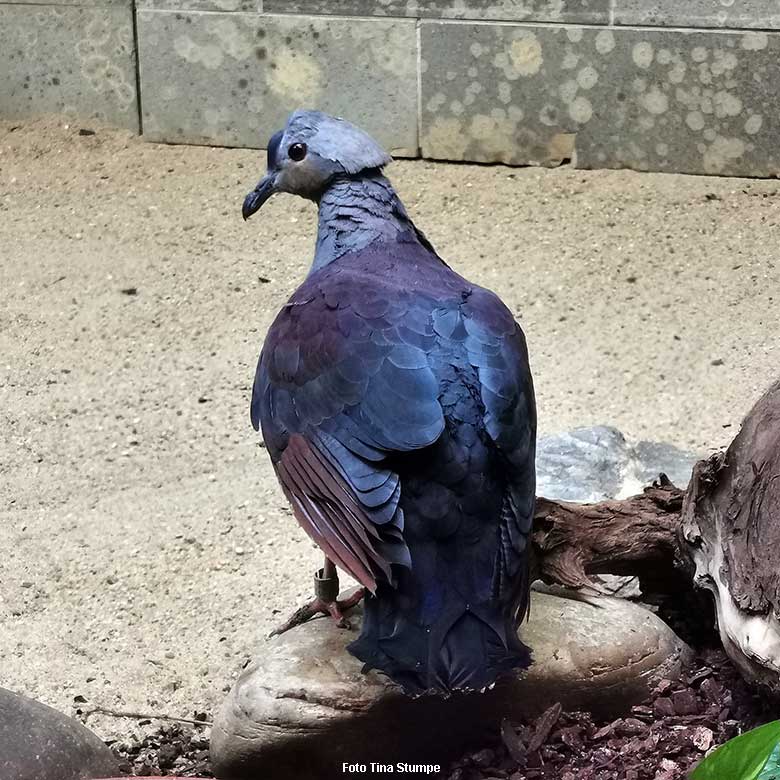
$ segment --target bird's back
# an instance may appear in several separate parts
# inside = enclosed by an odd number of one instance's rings
[[[349,649],[369,666],[380,669],[411,692],[484,688],[501,673],[529,664],[529,653],[517,638],[516,627],[528,607],[528,541],[534,501],[535,406],[524,336],[497,296],[456,275],[423,244],[412,241],[375,244],[342,257],[310,275],[280,313],[269,332],[258,367],[252,401],[253,423],[259,423],[282,485],[301,524],[330,557],[373,591],[366,601],[363,631]]]

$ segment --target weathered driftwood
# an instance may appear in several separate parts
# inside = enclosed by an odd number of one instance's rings
[[[549,584],[558,584],[574,588],[582,587],[591,581],[590,575],[599,574],[629,575],[675,582],[679,576],[675,568],[675,559],[679,554],[679,526],[684,493],[662,477],[659,483],[645,489],[643,494],[620,500],[610,500],[592,504],[581,504],[553,501],[543,498],[537,499],[533,538],[538,577]]]
[[[719,631],[724,648],[746,677],[764,683],[780,694],[780,384],[778,380],[758,402],[744,420],[740,431],[727,450],[697,464],[683,505],[681,534],[683,547],[694,568],[693,575],[695,583],[711,591],[716,603]]]
[[[721,640],[730,657],[749,680],[760,682],[780,694],[780,382],[775,383],[751,410],[729,449],[697,464],[687,491],[681,491],[664,478],[638,496],[586,505],[538,499],[533,535],[537,576],[546,582],[577,588],[588,584],[591,574],[638,575],[644,591],[675,593],[687,583],[709,590],[714,597]]]

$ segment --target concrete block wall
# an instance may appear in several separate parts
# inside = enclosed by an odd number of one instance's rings
[[[372,19],[217,10],[219,6],[244,2],[240,0],[196,0],[201,7],[195,10],[174,10],[172,0],[140,0],[138,27],[143,133],[156,140],[262,147],[295,107],[315,107],[356,120],[377,136],[379,141],[398,155],[415,156],[418,148],[417,115],[417,32],[415,19]]]
[[[71,109],[129,127],[138,122],[150,140],[262,147],[295,106],[317,107],[346,117],[366,127],[395,155],[451,160],[551,165],[567,160],[582,168],[614,167],[709,174],[768,176],[780,175],[780,0],[65,0],[55,5],[0,2],[0,62],[12,77],[0,83],[0,117]],[[139,96],[135,94],[134,66],[137,57]]]
[[[132,0],[16,0],[12,4],[0,1],[0,118],[27,118],[50,113],[64,113],[139,131],[136,59],[134,37],[134,14]]]

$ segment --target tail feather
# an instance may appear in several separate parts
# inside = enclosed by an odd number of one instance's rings
[[[365,664],[365,670],[377,669],[402,686],[407,693],[414,695],[430,692],[449,694],[455,691],[481,690],[491,685],[501,676],[527,668],[531,662],[531,652],[519,639],[516,632],[514,615],[502,613],[499,605],[494,602],[472,605],[458,599],[447,600],[448,607],[428,626],[418,624],[408,619],[398,603],[399,593],[388,590],[366,598],[363,627],[360,637],[348,646],[349,651]]]

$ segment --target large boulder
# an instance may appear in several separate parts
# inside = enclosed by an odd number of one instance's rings
[[[212,732],[211,755],[213,768],[219,778],[258,778],[328,780],[342,775],[342,765],[399,762],[444,764],[498,731],[502,719],[536,715],[559,700],[567,709],[584,709],[608,717],[625,714],[631,706],[645,699],[656,681],[676,676],[691,650],[661,621],[640,605],[613,598],[564,598],[538,591],[533,598],[530,620],[520,629],[524,640],[534,651],[535,662],[524,678],[503,681],[484,694],[458,695],[446,700],[436,697],[407,698],[381,674],[361,672],[361,664],[344,649],[359,628],[360,610],[354,611],[352,632],[338,629],[330,620],[315,620],[267,642],[243,671],[218,714]]]
[[[94,734],[79,722],[43,704],[0,687],[0,779],[5,780],[84,780],[120,774],[118,764],[109,748]]]

